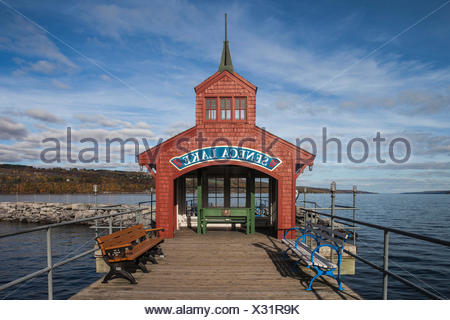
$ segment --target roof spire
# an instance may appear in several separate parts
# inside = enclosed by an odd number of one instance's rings
[[[225,12],[225,41],[227,41],[227,15]]]
[[[225,12],[225,41],[224,39],[222,54],[220,63],[218,71],[221,72],[226,71],[224,70],[231,72],[232,74],[234,70],[233,68],[230,51],[228,44],[227,35],[227,15]]]

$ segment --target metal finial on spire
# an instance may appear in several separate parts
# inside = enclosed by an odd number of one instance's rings
[[[227,41],[227,13],[225,13],[225,41]]]
[[[227,38],[227,15],[225,12],[225,38],[223,46],[222,54],[220,63],[218,71],[221,72],[225,71],[225,70],[230,72],[233,73],[234,69],[232,64],[230,51]]]

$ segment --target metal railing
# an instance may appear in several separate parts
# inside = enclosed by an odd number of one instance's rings
[[[94,227],[96,229],[96,238],[98,235],[98,229],[102,227],[97,224],[98,221],[102,219],[108,219],[108,225],[109,233],[112,233],[113,228],[113,217],[119,216],[122,217],[127,214],[136,214],[136,223],[142,223],[142,211],[148,208],[140,208],[127,211],[119,212],[111,214],[81,219],[77,220],[58,223],[41,226],[24,230],[4,234],[0,234],[0,239],[28,233],[46,230],[47,258],[47,267],[14,280],[0,286],[0,291],[2,291],[16,285],[41,275],[47,273],[48,293],[48,299],[53,300],[53,270],[75,260],[83,257],[91,253],[95,252],[96,248],[91,249],[65,260],[53,264],[52,249],[52,230],[59,227],[93,221],[97,222]],[[153,215],[153,206],[148,214]],[[107,208],[105,207],[99,207],[97,209]],[[122,219],[120,219],[121,224],[120,229],[122,226]],[[107,209],[112,209],[109,205]]]
[[[152,228],[155,227],[156,223],[155,222],[154,215],[156,200],[154,192],[151,192],[150,195],[150,200],[148,201],[144,201],[138,202],[138,207],[141,208],[141,205],[144,204],[150,204],[150,216],[151,226]]]
[[[313,201],[307,201],[306,198],[307,189],[304,187],[304,196],[302,201],[304,205],[300,208],[304,210],[303,214],[305,214],[303,218],[306,226],[307,217],[309,218],[311,223],[313,220],[313,218],[318,219],[319,215],[312,212],[319,210],[330,210],[331,214],[331,217],[334,217],[335,211],[343,210],[345,211],[352,210],[353,214],[353,220],[356,220],[356,213],[359,209],[356,205],[357,188],[355,184],[352,189],[353,201],[352,206],[341,205],[335,204],[336,192],[336,184],[333,180],[330,187],[331,203],[330,207],[319,207],[318,203]],[[346,226],[345,230],[346,229],[350,229],[352,234],[353,241],[353,245],[356,246],[356,242],[357,234],[355,230],[359,228],[354,224],[356,223],[350,224],[340,222]],[[330,223],[331,232],[334,230],[334,220],[335,219],[331,218]],[[306,204],[314,204],[314,211],[311,211],[312,208],[307,208]],[[296,198],[298,199],[298,194]]]
[[[384,231],[384,242],[383,263],[382,267],[364,258],[345,249],[344,252],[375,269],[383,273],[383,291],[382,298],[386,300],[388,296],[388,280],[390,276],[408,286],[413,288],[434,299],[444,299],[444,298],[424,288],[419,286],[399,275],[390,271],[388,267],[389,263],[389,237],[391,233],[393,233],[415,239],[422,240],[427,242],[450,247],[450,241],[443,240],[414,233],[402,230],[357,220],[316,211],[311,209],[304,209],[316,215],[322,215],[330,217],[332,224],[334,220],[343,221],[368,227]]]

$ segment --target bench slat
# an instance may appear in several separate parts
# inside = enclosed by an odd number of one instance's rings
[[[309,265],[314,265],[311,261],[311,256],[313,251],[310,247],[300,241],[297,245],[297,248],[295,248],[295,240],[289,239],[283,239],[282,242],[289,246],[296,255],[303,260]],[[314,264],[322,268],[332,269],[337,267],[337,265],[331,262],[317,252],[314,255]]]
[[[157,245],[162,242],[162,238],[157,238],[153,239],[148,239],[140,243],[133,247],[133,249],[128,251],[126,254],[127,259],[129,260],[133,260],[140,256]]]

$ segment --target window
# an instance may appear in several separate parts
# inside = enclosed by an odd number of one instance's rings
[[[255,198],[256,214],[262,216],[268,216],[270,212],[270,208],[269,187],[269,178],[256,177],[255,180]]]
[[[220,101],[221,119],[222,120],[231,120],[231,98],[221,98]]]
[[[244,177],[240,177],[238,178],[230,178],[230,203],[231,207],[235,207],[242,208],[246,207],[246,178]]]
[[[236,105],[235,106],[235,119],[238,120],[245,120],[246,118],[246,98],[236,98],[235,101]]]
[[[222,177],[218,177],[214,176],[212,177],[208,177],[208,206],[211,207],[224,207],[224,178]]]
[[[216,120],[217,116],[217,99],[215,98],[207,98],[206,101],[206,120]]]
[[[186,209],[186,214],[189,216],[196,216],[197,214],[197,177],[186,177],[185,180],[185,187]]]

